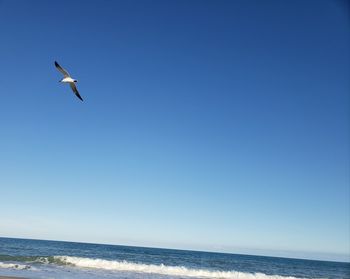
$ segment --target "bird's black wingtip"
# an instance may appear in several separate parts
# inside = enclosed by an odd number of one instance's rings
[[[55,65],[56,67],[59,66],[57,62],[58,61],[55,61]]]

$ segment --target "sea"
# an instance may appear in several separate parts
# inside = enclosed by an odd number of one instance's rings
[[[167,279],[191,278],[256,279],[283,279],[306,278],[328,278],[341,279],[350,278],[350,263],[320,261],[234,254],[151,248],[96,244],[55,241],[20,239],[8,238],[0,238],[0,275],[7,276],[16,276],[35,279],[44,278],[71,278],[75,279],[116,278],[133,279],[144,278]]]

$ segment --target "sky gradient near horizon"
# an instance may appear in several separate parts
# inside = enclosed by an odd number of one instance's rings
[[[345,1],[31,1],[0,1],[0,236],[78,241],[287,256],[339,260],[350,260],[349,120],[350,100],[349,7]],[[55,59],[79,81],[78,88],[85,102],[80,102],[71,92],[69,86],[58,83],[62,76],[54,67]]]

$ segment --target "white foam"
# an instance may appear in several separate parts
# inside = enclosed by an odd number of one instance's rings
[[[204,278],[239,279],[296,279],[296,277],[290,277],[275,275],[268,275],[261,273],[249,273],[233,271],[216,271],[204,269],[193,269],[180,266],[167,266],[162,264],[160,265],[135,263],[124,261],[114,261],[99,259],[84,258],[80,257],[62,256],[54,256],[55,259],[65,264],[73,265],[77,267],[99,269],[115,271],[134,272],[159,274],[163,275],[182,276]]]
[[[0,268],[16,269],[21,270],[28,269],[32,268],[28,265],[19,264],[13,263],[6,263],[0,262]]]

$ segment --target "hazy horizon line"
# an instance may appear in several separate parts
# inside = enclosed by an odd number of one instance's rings
[[[169,250],[188,251],[208,253],[228,254],[248,256],[279,258],[299,260],[316,261],[327,262],[350,263],[350,254],[343,254],[323,252],[316,252],[296,251],[268,249],[250,248],[236,248],[237,251],[229,251],[229,246],[227,248],[228,250],[219,250],[207,248],[200,249],[192,248],[169,247],[148,245],[124,244],[111,243],[105,242],[89,242],[85,241],[65,240],[49,239],[18,237],[4,236],[0,236],[0,238],[15,239],[25,240],[44,241],[61,242],[65,242],[87,244],[98,245],[119,246],[132,247]],[[310,257],[302,257],[295,255],[293,257],[293,253],[297,253],[314,255],[318,254],[329,257],[324,258],[320,257],[318,258],[310,256]],[[334,256],[339,257],[340,258],[334,259],[328,258]],[[290,253],[290,256],[283,254],[285,253]],[[253,254],[249,254],[249,250]],[[269,254],[270,251],[273,254]],[[282,253],[279,256],[278,253]],[[262,253],[256,252],[261,251]],[[244,250],[247,250],[245,253]]]

